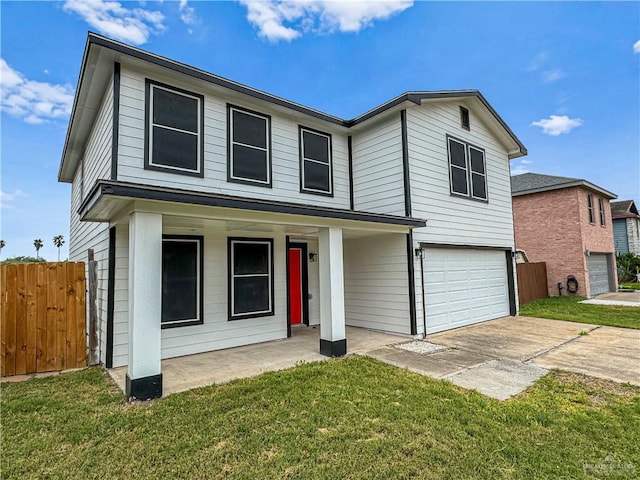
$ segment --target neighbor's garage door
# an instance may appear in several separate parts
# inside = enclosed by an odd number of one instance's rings
[[[427,248],[423,254],[427,333],[432,333],[506,316],[510,314],[505,251]]]
[[[607,254],[592,254],[588,258],[589,277],[590,285],[590,295],[594,296],[602,293],[606,293],[610,291],[609,267],[608,263]]]

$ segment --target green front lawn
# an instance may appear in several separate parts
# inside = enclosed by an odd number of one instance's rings
[[[627,283],[622,283],[618,286],[621,288],[628,289],[640,290],[640,283],[634,282],[625,282]]]
[[[520,307],[520,315],[524,316],[562,320],[601,325],[640,329],[640,307],[629,307],[602,305],[582,304],[578,303],[586,298],[577,296],[565,296],[561,297],[552,297],[531,302]]]
[[[354,479],[358,478],[527,479],[636,478],[640,471],[640,389],[567,373],[553,372],[517,398],[502,402],[366,358],[351,358],[302,365],[293,369],[177,394],[151,402],[130,404],[98,368],[2,386],[2,479],[58,478],[62,479],[119,478]]]

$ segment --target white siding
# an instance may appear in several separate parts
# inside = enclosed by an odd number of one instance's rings
[[[458,102],[441,102],[407,109],[408,136],[412,203],[412,213],[414,217],[427,219],[427,227],[414,230],[415,241],[449,244],[460,244],[508,247],[514,247],[509,161],[506,149],[470,108],[471,130],[467,131],[460,127],[459,106]],[[487,175],[488,203],[450,195],[449,171],[446,134],[448,134],[484,149]]]
[[[405,215],[404,190],[404,178],[402,152],[401,120],[399,114],[356,134],[352,139],[354,206],[356,210],[368,211],[377,213],[401,215]]]
[[[273,188],[227,182],[227,99],[217,95],[204,83],[201,89],[159,76],[152,76],[155,80],[204,95],[204,178],[144,169],[145,75],[122,65],[121,74],[121,91],[119,145],[118,180],[206,192],[284,201],[330,207],[349,208],[349,189],[347,135],[332,131],[332,141],[334,197],[300,193],[298,121],[262,107],[235,99],[230,102],[271,116],[272,166]],[[310,119],[310,123],[302,125],[326,131],[327,126]]]
[[[274,238],[274,262],[275,316],[228,321],[227,260],[227,235],[216,232],[202,231],[188,231],[187,235],[204,235],[204,323],[201,325],[171,328],[162,330],[162,355],[163,359],[285,338],[287,334],[286,271],[285,241],[284,234],[269,238]],[[117,244],[114,325],[114,367],[128,365],[128,310],[127,299],[128,277],[128,227],[118,225]],[[233,236],[260,237],[254,232],[234,232]],[[172,229],[169,233],[177,235],[181,232]]]
[[[410,335],[409,288],[406,252],[406,236],[398,234],[345,240],[344,245],[345,279],[345,309],[347,325]]]
[[[81,222],[77,212],[83,200],[97,179],[110,177],[112,126],[112,83],[109,83],[94,125],[87,142],[82,166],[76,170],[72,187],[70,220],[69,261],[88,261],[88,249],[94,249],[95,259],[98,263],[97,293],[98,333],[100,348],[100,359],[104,361],[106,338],[107,287],[108,277],[108,223],[99,223]]]

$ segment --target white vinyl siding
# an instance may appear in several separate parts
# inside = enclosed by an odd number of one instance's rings
[[[300,192],[299,126],[300,118],[287,117],[279,111],[275,112],[270,104],[257,103],[253,100],[237,98],[237,93],[231,99],[229,92],[219,93],[209,84],[202,82],[187,84],[165,76],[140,73],[123,64],[121,70],[121,87],[118,180],[203,192],[307,204],[311,203],[309,195]],[[144,137],[145,77],[204,95],[204,178],[148,170],[144,170]],[[271,115],[272,188],[266,188],[262,185],[246,185],[227,181],[227,100],[235,105]],[[347,135],[343,132],[332,131],[333,188],[334,196],[314,196],[312,204],[320,206],[349,209],[349,185]],[[311,128],[327,130],[327,125],[311,118],[303,122]]]
[[[228,321],[227,236],[220,233],[203,230],[195,232],[188,232],[189,235],[204,235],[203,295],[204,301],[204,324],[162,330],[162,354],[163,359],[285,338],[287,334],[286,271],[285,242],[283,234],[274,237],[274,286],[275,294],[274,315],[265,317]],[[114,326],[114,367],[128,365],[128,294],[128,230],[127,226],[118,225],[117,243]],[[164,234],[178,235],[183,232],[172,229]],[[255,232],[251,232],[248,236],[255,237]]]
[[[112,82],[109,82],[93,127],[89,136],[85,149],[83,160],[76,170],[71,191],[70,229],[69,242],[69,261],[77,261],[88,262],[88,249],[94,249],[94,258],[98,262],[97,287],[98,339],[101,360],[104,360],[106,344],[106,324],[109,238],[108,230],[109,225],[105,223],[97,223],[81,222],[77,212],[82,202],[97,180],[110,178],[111,165],[113,103]]]
[[[344,240],[345,313],[347,325],[403,334],[411,334],[408,270],[406,252],[406,236],[401,234],[386,235]]]
[[[509,161],[506,147],[502,145],[480,118],[474,117],[471,131],[464,130],[460,124],[459,105],[455,102],[437,102],[407,109],[407,125],[412,203],[412,213],[414,217],[427,219],[427,227],[414,229],[414,241],[419,242],[503,247],[511,248],[514,244]],[[449,166],[447,147],[447,134],[484,150],[488,201],[471,201],[467,198],[452,195],[450,191]]]
[[[352,142],[354,205],[356,210],[366,211],[385,214],[405,215],[404,186],[404,176],[402,152],[402,140],[400,114],[391,116],[380,123],[353,135]]]
[[[509,315],[508,283],[506,269],[505,251],[428,248],[424,250],[424,282],[427,334],[472,324]]]

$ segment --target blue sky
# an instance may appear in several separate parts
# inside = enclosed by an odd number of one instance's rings
[[[51,261],[58,257],[51,238],[58,234],[69,236],[70,185],[57,183],[57,173],[87,32],[91,30],[337,116],[351,118],[407,90],[479,89],[529,149],[529,156],[512,162],[512,170],[584,178],[640,205],[640,4],[636,2],[495,2],[433,2],[387,1],[363,2],[308,0],[303,4],[291,1],[233,2],[115,2],[69,0],[62,2],[0,2],[2,76],[1,133],[1,236],[7,243],[1,258],[34,254],[33,239],[40,238],[45,242],[40,254]],[[68,255],[64,245],[62,259]]]

